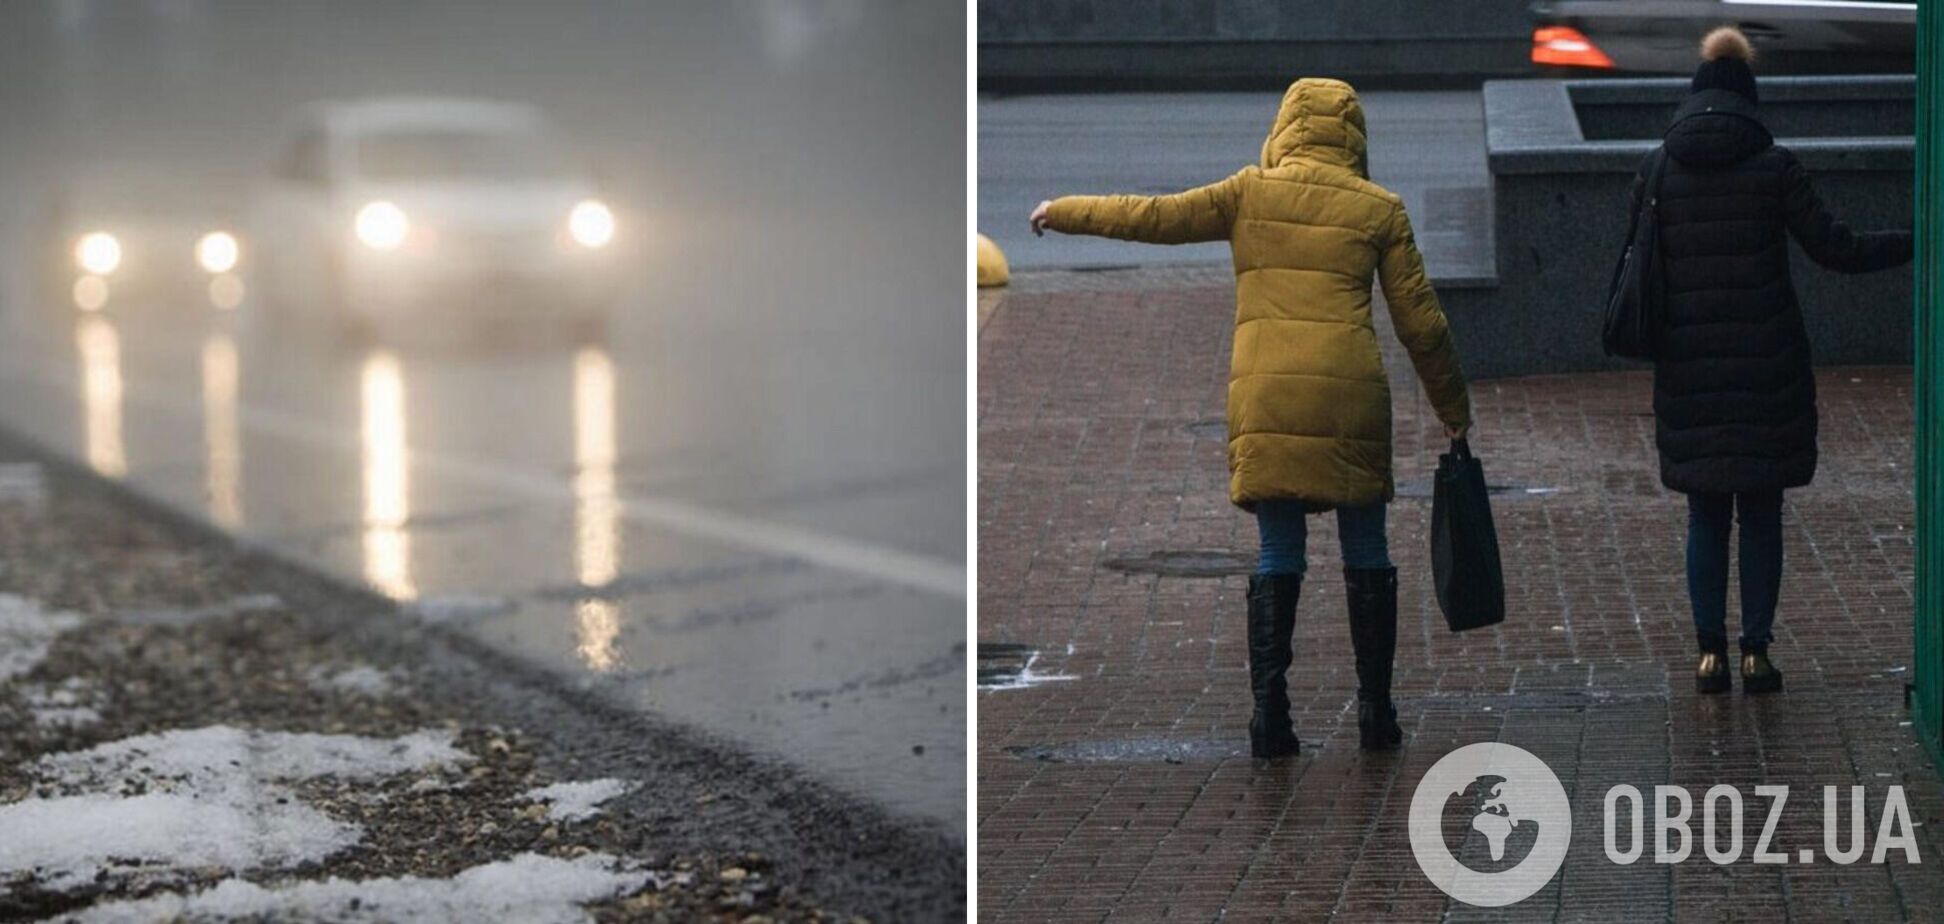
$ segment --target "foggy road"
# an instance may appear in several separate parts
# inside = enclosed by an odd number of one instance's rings
[[[856,381],[828,383],[822,393],[748,385],[718,361],[736,332],[689,334],[670,342],[534,349],[514,355],[341,349],[327,338],[273,337],[215,322],[199,326],[89,315],[64,332],[9,337],[0,374],[0,416],[44,442],[272,549],[315,562],[556,669],[614,687],[617,696],[720,732],[732,732],[843,775],[861,776],[905,807],[952,818],[963,779],[962,527],[964,486],[960,450],[948,441],[902,447],[891,429],[923,408],[889,408],[900,392],[870,387],[873,371],[844,363]],[[806,425],[804,416],[860,393],[878,394],[878,408]],[[795,341],[758,360],[775,375],[805,362]]]
[[[964,831],[965,485],[962,191],[933,179],[963,174],[962,13],[839,3],[808,24],[772,4],[657,12],[632,4],[370,7],[358,18],[308,8],[192,3],[131,28],[144,11],[104,5],[15,10],[8,69],[53,88],[0,100],[31,131],[0,142],[9,253],[0,354],[0,423],[245,539],[365,585],[579,685],[781,758],[886,805]],[[288,294],[255,284],[231,312],[182,296],[111,298],[103,311],[85,312],[40,285],[40,194],[65,182],[79,163],[124,162],[250,177],[263,171],[280,117],[310,99],[400,92],[503,96],[544,104],[592,160],[636,253],[606,336],[579,342],[541,323],[474,337],[463,305],[444,305],[407,339],[358,344],[280,310]],[[255,240],[242,230],[245,269]]]

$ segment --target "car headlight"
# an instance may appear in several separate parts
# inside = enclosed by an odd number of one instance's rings
[[[356,215],[354,225],[357,237],[366,245],[376,250],[392,250],[400,246],[406,238],[409,226],[405,213],[397,206],[389,202],[380,200],[365,204]]]
[[[122,251],[118,241],[109,233],[96,231],[83,235],[77,242],[75,249],[75,259],[80,268],[93,275],[104,276],[113,272],[121,263]]]
[[[575,241],[588,248],[599,248],[608,244],[615,234],[615,221],[612,211],[600,201],[589,199],[576,204],[570,212],[568,219],[568,230]]]
[[[195,255],[198,263],[206,271],[212,274],[226,273],[235,268],[240,258],[240,249],[237,239],[232,235],[223,231],[211,231],[200,238],[195,247]]]

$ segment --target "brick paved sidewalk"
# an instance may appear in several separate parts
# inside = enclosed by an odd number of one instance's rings
[[[1233,298],[1199,273],[1146,273],[1137,280],[1032,278],[981,303],[979,387],[979,636],[983,667],[1012,671],[1030,659],[1033,679],[978,693],[978,897],[986,921],[1141,920],[1933,920],[1944,903],[1938,777],[1913,739],[1903,705],[1912,603],[1911,377],[1908,368],[1822,369],[1823,463],[1814,486],[1788,494],[1785,580],[1774,654],[1790,686],[1779,698],[1697,697],[1690,682],[1692,641],[1682,562],[1684,503],[1658,485],[1645,372],[1475,382],[1476,448],[1493,483],[1512,614],[1503,627],[1456,636],[1446,630],[1432,596],[1427,556],[1428,484],[1443,438],[1399,351],[1391,351],[1400,496],[1391,509],[1391,551],[1400,568],[1399,704],[1408,739],[1400,754],[1364,756],[1355,746],[1354,679],[1332,517],[1315,518],[1290,682],[1303,756],[1263,766],[1246,757],[1245,575],[1255,549],[1254,523],[1226,503],[1222,414]],[[1575,837],[1563,870],[1539,895],[1496,913],[1452,903],[1419,873],[1407,841],[1406,814],[1414,786],[1434,761],[1463,744],[1498,740],[1544,757],[1574,797]],[[1774,839],[1791,864],[1716,866],[1699,857],[1679,865],[1611,864],[1601,848],[1601,795],[1615,783],[1686,785],[1697,799],[1712,784],[1796,786]],[[1822,849],[1821,785],[1866,784],[1872,832],[1887,785],[1905,784],[1925,865],[1794,863],[1798,847]],[[1751,800],[1747,824],[1752,845],[1767,806]]]

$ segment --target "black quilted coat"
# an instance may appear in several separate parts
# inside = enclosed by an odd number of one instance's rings
[[[1728,90],[1695,92],[1678,110],[1664,141],[1670,158],[1663,177],[1658,216],[1668,284],[1667,321],[1655,366],[1654,399],[1662,481],[1670,489],[1684,493],[1773,491],[1810,483],[1817,463],[1817,411],[1809,345],[1790,273],[1788,238],[1793,237],[1816,264],[1854,274],[1897,266],[1912,258],[1909,231],[1855,232],[1826,212],[1796,156],[1774,143],[1749,100]],[[1647,168],[1644,164],[1633,188],[1639,202]]]

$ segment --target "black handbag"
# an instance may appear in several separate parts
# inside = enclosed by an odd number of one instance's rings
[[[1603,349],[1607,356],[1645,360],[1654,358],[1665,310],[1665,270],[1658,240],[1657,206],[1661,183],[1668,155],[1664,147],[1656,150],[1639,204],[1632,216],[1627,244],[1616,266],[1610,286],[1602,327]]]
[[[1457,632],[1498,624],[1505,619],[1503,574],[1496,533],[1481,463],[1471,455],[1466,439],[1452,440],[1450,452],[1441,455],[1434,479],[1431,534],[1433,574],[1438,602],[1452,631]]]

